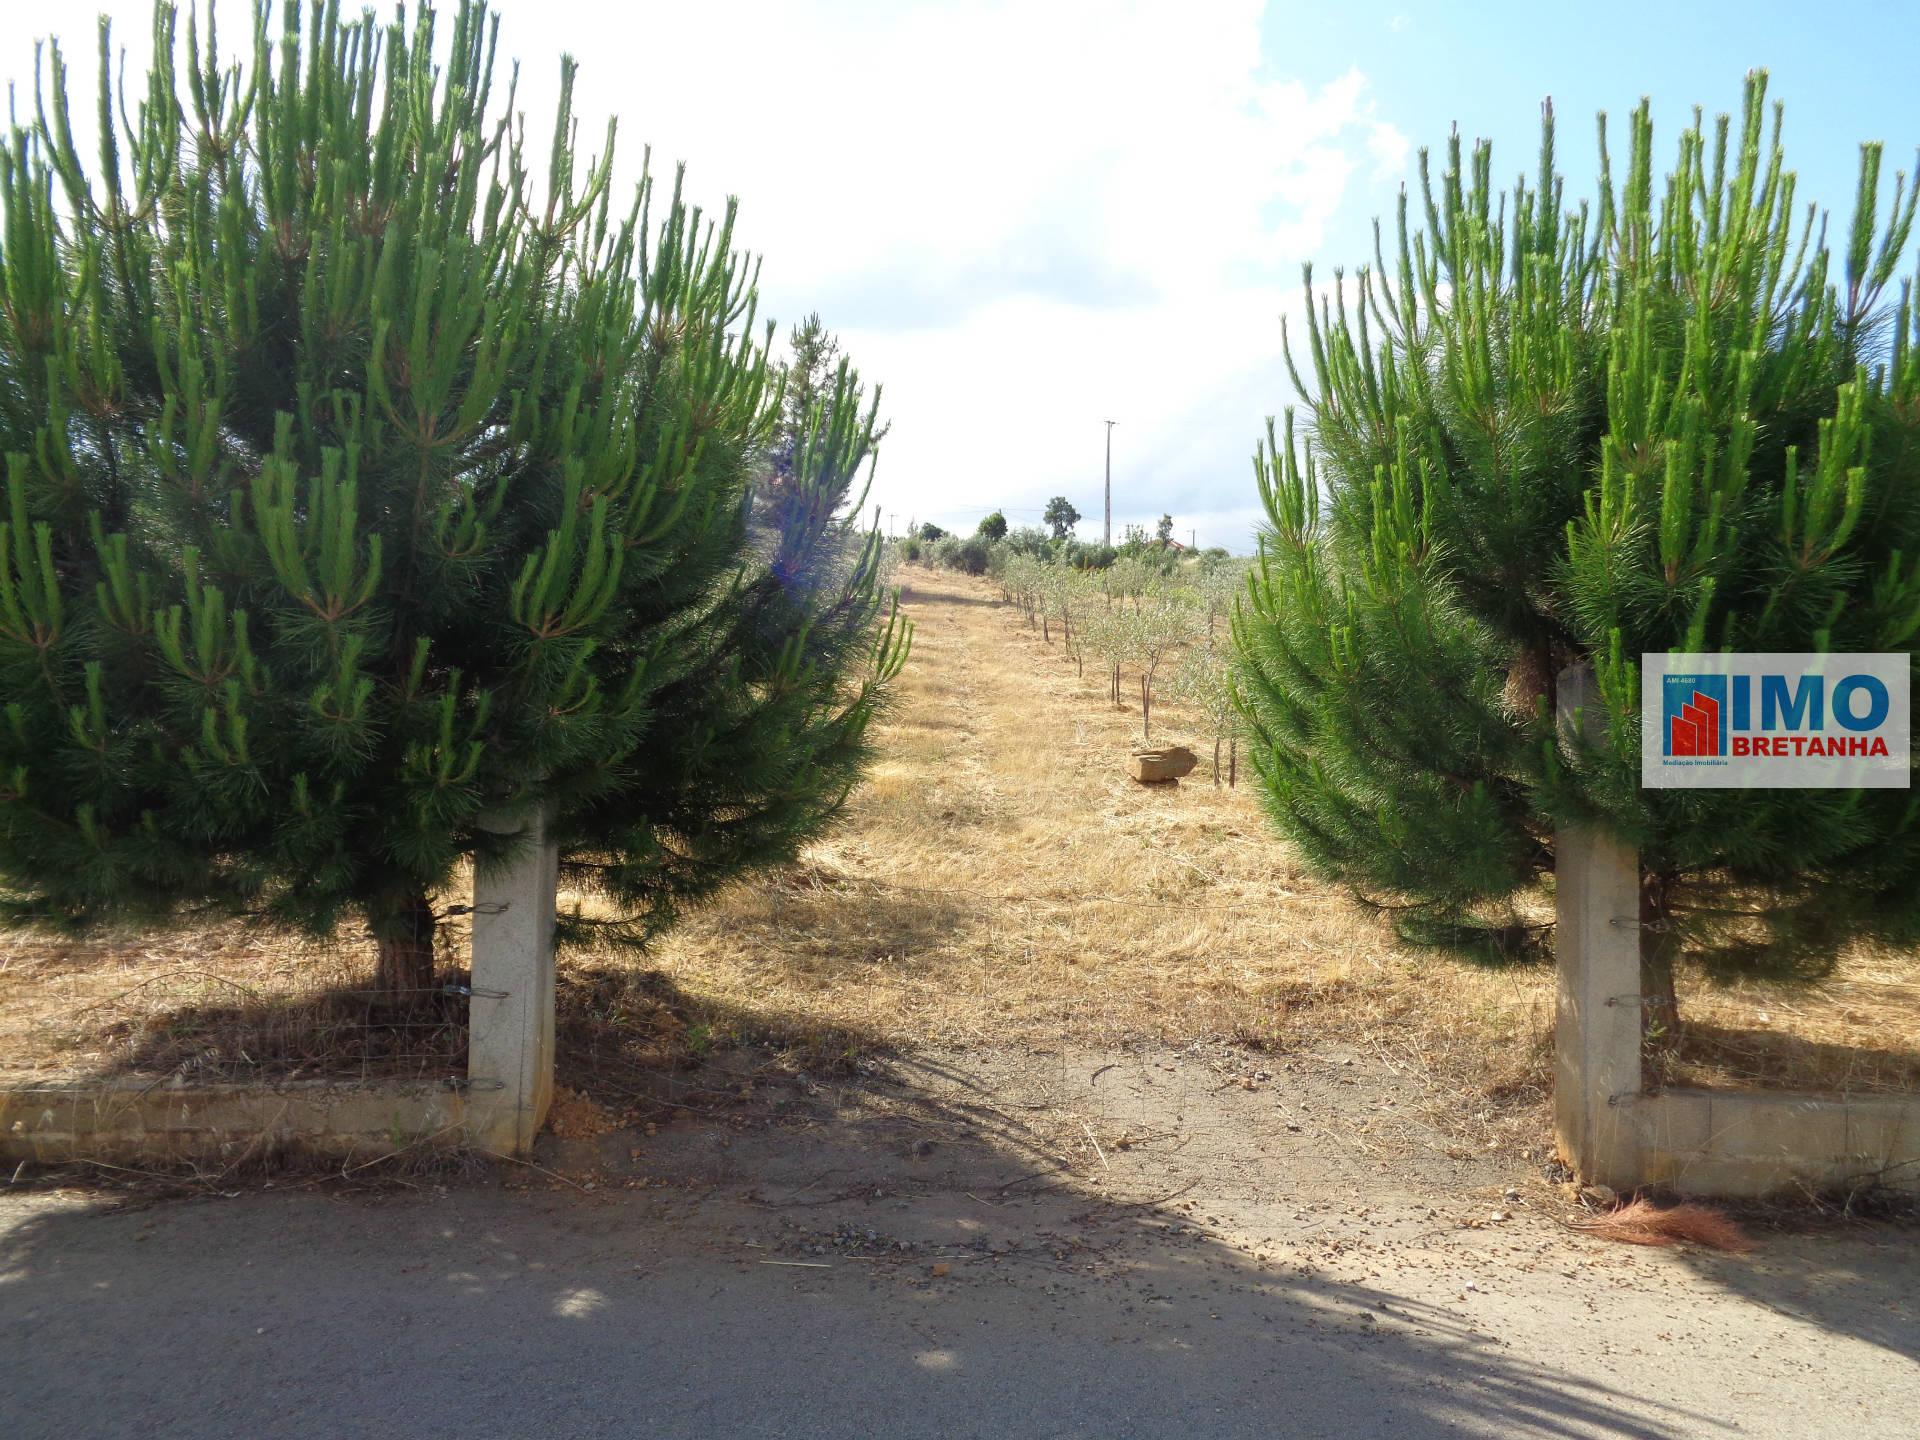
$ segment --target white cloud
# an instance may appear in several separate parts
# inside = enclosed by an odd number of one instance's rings
[[[1386,180],[1396,180],[1406,172],[1408,157],[1412,148],[1411,142],[1405,134],[1389,123],[1374,120],[1367,125],[1367,149],[1374,161],[1375,177]]]
[[[933,515],[963,501],[1034,507],[1064,491],[1097,526],[1104,418],[1115,418],[1116,514],[1242,514],[1254,499],[1246,460],[1265,414],[1290,398],[1279,360],[1279,312],[1296,304],[1300,262],[1319,255],[1336,221],[1377,211],[1406,166],[1407,140],[1375,115],[1365,76],[1356,70],[1318,86],[1285,76],[1286,55],[1266,52],[1257,0],[896,5],[877,1],[639,6],[612,0],[504,0],[500,53],[523,59],[521,98],[535,133],[548,114],[560,50],[583,63],[576,97],[585,135],[617,112],[627,177],[648,142],[662,178],[684,157],[694,197],[741,196],[741,240],[766,255],[762,309],[788,322],[817,307],[870,378],[884,382],[892,428],[875,493],[887,511]],[[50,22],[0,16],[0,70],[25,80],[31,38]],[[146,28],[147,0],[106,0],[120,36],[137,43]],[[76,61],[91,57],[91,26],[78,14],[56,20]],[[223,0],[224,40],[239,39],[245,13],[237,0]]]

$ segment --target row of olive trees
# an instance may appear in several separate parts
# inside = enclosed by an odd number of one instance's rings
[[[1222,748],[1227,751],[1227,783],[1237,780],[1238,718],[1234,700],[1226,622],[1247,574],[1244,564],[1222,559],[1168,574],[1128,556],[1104,570],[1089,573],[1057,560],[1016,553],[999,558],[995,577],[1004,599],[1019,609],[1048,645],[1058,640],[1081,676],[1090,657],[1107,677],[1110,704],[1125,705],[1124,673],[1131,669],[1137,678],[1143,737],[1150,740],[1156,699],[1188,705],[1213,743],[1213,776],[1220,784]]]

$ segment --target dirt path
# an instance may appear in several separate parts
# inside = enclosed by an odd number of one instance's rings
[[[1497,1139],[1519,1160],[1538,1141],[1552,985],[1540,972],[1448,969],[1439,1006],[1429,958],[1402,951],[1384,920],[1310,877],[1265,819],[1252,786],[1214,786],[1208,764],[1176,788],[1139,786],[1126,776],[1126,756],[1142,735],[1137,699],[1115,707],[1096,663],[1082,675],[1063,644],[1023,625],[986,582],[913,568],[903,578],[904,606],[916,624],[913,659],[876,734],[877,763],[841,825],[795,871],[746,885],[692,918],[662,945],[656,960],[710,1031],[806,1051],[925,1044],[944,1048],[1318,1043],[1335,1035],[1411,1072],[1469,1079],[1476,1103],[1455,1109],[1454,1126],[1477,1151]],[[1184,741],[1209,757],[1212,741],[1166,696],[1155,707],[1154,740]]]

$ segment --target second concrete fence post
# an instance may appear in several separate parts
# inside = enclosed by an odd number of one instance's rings
[[[1639,879],[1637,852],[1596,826],[1559,827],[1555,832],[1556,983],[1554,1123],[1561,1152],[1583,1180],[1626,1190],[1639,1185],[1641,1166],[1633,1106],[1642,1089],[1642,1039],[1638,913]],[[1599,698],[1591,669],[1573,666],[1558,676],[1557,718],[1564,737],[1579,723],[1588,737],[1596,736]]]
[[[494,1154],[519,1155],[530,1149],[552,1098],[555,1012],[555,931],[559,851],[545,816],[537,814],[484,823],[498,833],[518,834],[521,842],[504,862],[476,868],[473,889],[471,1004],[468,1075],[468,1138],[477,1148]]]

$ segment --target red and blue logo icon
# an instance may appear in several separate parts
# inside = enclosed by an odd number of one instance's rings
[[[1662,754],[1678,758],[1724,757],[1728,754],[1727,678],[1725,674],[1669,674],[1662,677]]]

